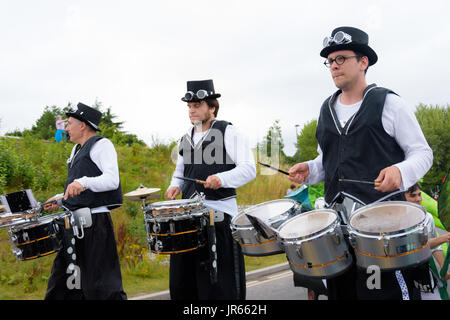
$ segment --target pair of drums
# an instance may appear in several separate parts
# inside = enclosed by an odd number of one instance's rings
[[[208,211],[203,205],[201,199],[195,198],[193,199],[185,199],[156,202],[150,204],[144,208],[145,223],[147,234],[147,241],[151,252],[158,254],[174,254],[192,251],[204,246],[207,238],[207,220],[206,215]]]
[[[342,225],[336,211],[329,209],[323,209],[300,213],[292,203],[291,213],[270,212],[269,208],[284,208],[288,204],[285,199],[267,202],[250,208],[234,218],[232,222],[233,235],[240,244],[244,254],[254,256],[262,256],[285,252],[291,268],[296,273],[307,276],[321,278],[329,278],[334,277],[346,271],[352,264],[352,256],[349,251],[350,244],[354,248],[358,266],[365,268],[374,265],[379,266],[383,270],[397,269],[419,264],[428,260],[431,254],[428,244],[427,224],[429,223],[425,210],[421,207],[409,202],[388,202],[366,206],[359,209],[353,213],[347,226]],[[275,232],[271,238],[264,238],[249,220],[245,221],[246,214],[254,216],[261,213],[261,221],[265,221],[267,226]],[[349,234],[349,241],[343,236],[344,232]],[[298,214],[292,214],[293,209]]]

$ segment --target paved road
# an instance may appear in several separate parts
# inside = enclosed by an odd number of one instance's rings
[[[291,270],[283,271],[262,277],[256,280],[250,281],[247,282],[247,300],[307,300],[307,289],[302,287],[294,287],[293,274]],[[326,296],[320,295],[318,300],[327,300]]]
[[[293,274],[286,263],[247,273],[247,300],[307,300],[307,292],[306,288],[298,287],[294,287]],[[157,293],[131,298],[133,300],[170,300],[169,291],[164,291]],[[323,295],[319,296],[319,300],[323,300],[327,297]]]

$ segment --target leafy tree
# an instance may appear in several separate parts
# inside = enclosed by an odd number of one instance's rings
[[[272,151],[279,150],[281,157],[285,157],[283,150],[284,146],[282,137],[281,128],[279,124],[279,120],[275,120],[273,124],[269,129],[266,136],[263,139],[262,143],[258,144],[258,148],[260,153],[265,156],[270,157],[272,156]]]
[[[423,178],[422,187],[424,191],[429,192],[429,190],[434,189],[436,185],[438,185],[445,175],[450,165],[450,159],[449,155],[450,151],[450,126],[449,111],[450,105],[445,106],[434,105],[436,106],[420,104],[417,108],[415,114],[427,141],[433,151],[433,166]]]
[[[318,156],[317,149],[318,143],[315,136],[317,127],[317,120],[313,120],[306,123],[301,130],[296,145],[297,151],[295,155],[295,159],[299,159],[298,154],[298,150],[300,150],[300,161],[302,162],[314,159]]]

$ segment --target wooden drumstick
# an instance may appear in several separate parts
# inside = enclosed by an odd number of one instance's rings
[[[64,194],[63,196],[58,197],[49,201],[45,202],[41,204],[42,207],[48,204],[50,204],[58,201],[59,200],[60,200],[64,198]]]
[[[366,184],[370,184],[375,186],[376,187],[380,186],[381,184],[380,182],[364,181],[360,180],[346,179],[341,179],[340,177],[339,181],[342,182],[359,183]]]
[[[197,183],[206,184],[206,181],[202,180],[189,178],[185,177],[181,177],[175,176],[175,178],[182,180],[189,181]]]

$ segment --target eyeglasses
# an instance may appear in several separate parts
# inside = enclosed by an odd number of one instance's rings
[[[336,62],[337,65],[342,65],[347,59],[354,58],[358,58],[362,57],[358,55],[350,56],[344,56],[340,55],[333,59],[330,59],[330,58],[325,61],[324,64],[326,67],[331,68],[331,65],[334,63],[332,62]]]
[[[203,89],[199,90],[198,89],[197,93],[191,92],[193,91],[188,91],[185,95],[184,97],[186,101],[190,101],[194,99],[196,97],[201,100],[202,99],[207,98],[205,97],[209,96],[209,95],[207,91]]]
[[[352,36],[342,31],[338,31],[334,36],[335,37],[325,37],[323,41],[323,47],[327,47],[331,45],[333,43],[337,44],[335,45],[342,44],[352,42]]]

